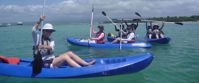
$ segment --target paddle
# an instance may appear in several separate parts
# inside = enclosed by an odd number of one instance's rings
[[[90,37],[91,39],[91,35],[93,26],[93,21],[94,17],[93,19],[94,13],[94,8],[92,4],[92,11],[91,16],[90,29]]]
[[[103,10],[102,13],[105,17],[107,17],[110,22],[111,20],[111,23],[117,27],[120,27],[115,23],[114,23],[112,19],[108,16],[107,15]],[[120,37],[122,40],[122,28],[120,28]],[[120,51],[122,48],[122,42],[120,40]]]
[[[137,12],[135,12],[136,15],[140,17],[142,16]]]
[[[91,16],[90,29],[89,37],[88,41],[88,45],[90,45],[90,40],[92,36],[93,25],[93,21],[94,17],[93,19],[94,13],[94,8],[92,3],[92,11]]]
[[[102,13],[105,17],[107,17],[108,20],[112,22],[111,23],[115,25],[116,27],[120,27],[115,23],[114,23],[110,17],[109,18],[103,10]]]
[[[36,41],[38,42],[36,47],[35,47],[33,51],[34,59],[32,63],[32,76],[34,77],[42,71],[43,62],[42,59],[42,55],[40,53],[40,48],[39,50],[38,46],[41,45],[42,32],[43,22],[42,20],[42,24],[40,34],[39,40]],[[44,10],[45,4],[45,0],[43,2],[42,16],[44,16]]]

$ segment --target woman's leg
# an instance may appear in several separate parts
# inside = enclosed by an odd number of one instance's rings
[[[159,34],[156,34],[156,39],[159,39]]]
[[[153,38],[152,37],[152,34],[149,34],[149,39]]]
[[[74,60],[78,63],[85,66],[91,65],[95,63],[97,61],[95,60],[90,61],[92,62],[87,62],[82,59],[77,55],[72,52],[73,51],[70,51],[66,52],[66,55],[68,55]]]
[[[161,36],[159,37],[164,38],[164,35],[162,34],[159,35]]]
[[[52,63],[53,67],[59,67],[65,60],[68,64],[69,65],[72,67],[81,67],[79,64],[86,66],[94,64],[96,61],[97,60],[93,60],[90,62],[86,62],[78,56],[71,51],[67,52],[63,54],[58,57],[55,58]]]
[[[62,63],[66,61],[67,62],[69,66],[74,67],[82,67],[67,55],[63,54],[61,55],[60,56],[55,58],[52,63],[52,65],[54,68],[59,67]]]
[[[115,40],[111,42],[113,44],[118,42],[119,40],[120,42],[120,38],[116,38]]]

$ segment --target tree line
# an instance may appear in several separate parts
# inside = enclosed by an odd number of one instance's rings
[[[148,18],[148,20],[156,20],[160,21],[173,22],[179,22],[192,21],[199,21],[199,15],[193,15],[191,16],[177,16],[169,17],[171,16],[163,17],[156,17]]]
[[[157,17],[147,18],[144,20],[154,20],[159,21],[174,22],[179,22],[194,21],[199,21],[199,15],[193,15],[191,16],[173,16],[161,17]],[[130,23],[139,21],[142,22],[142,20],[140,19],[113,19],[112,18],[113,22],[118,23],[130,22]],[[104,23],[112,23],[109,21],[104,21]]]

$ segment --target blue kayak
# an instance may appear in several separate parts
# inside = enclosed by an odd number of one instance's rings
[[[149,66],[153,59],[153,55],[149,53],[145,53],[147,54],[141,54],[128,56],[122,57],[104,58],[96,58],[96,63],[93,65],[77,68],[73,68],[66,65],[66,64],[59,68],[42,68],[42,72],[35,76],[35,78],[82,78],[91,77],[106,76],[117,75],[121,74],[134,73],[142,70]],[[18,64],[9,64],[0,62],[0,75],[6,76],[25,77],[32,77],[32,72],[31,59],[20,59],[20,63]],[[85,60],[88,61],[90,61],[90,59]]]
[[[154,43],[164,44],[168,44],[170,42],[171,38],[167,37],[164,38],[154,39],[145,38],[147,42]]]
[[[86,42],[81,42],[80,39],[72,38],[68,38],[67,41],[72,44],[76,45],[89,47],[102,48],[120,48],[120,44],[113,44],[110,42],[106,42],[103,44],[90,43]],[[122,46],[122,48],[148,48],[152,47],[152,45],[148,43],[142,42],[135,42],[133,43],[121,44]]]

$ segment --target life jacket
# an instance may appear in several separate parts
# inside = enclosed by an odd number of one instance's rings
[[[104,42],[105,34],[104,32],[97,32],[96,37],[97,38],[103,33],[104,33],[104,37],[100,38],[102,39],[96,40],[97,45],[98,44],[103,44],[105,41]]]
[[[2,62],[10,64],[19,64],[20,60],[19,58],[13,57],[8,58],[3,56],[0,56],[0,62]]]
[[[44,49],[40,49],[40,52],[42,56],[42,60],[48,60],[50,56],[51,57],[55,55],[52,54],[54,54],[53,50]],[[41,43],[43,45],[49,45],[51,41],[51,39],[45,39],[44,41],[43,37]]]
[[[112,32],[110,36],[113,38],[117,37],[115,36]]]

